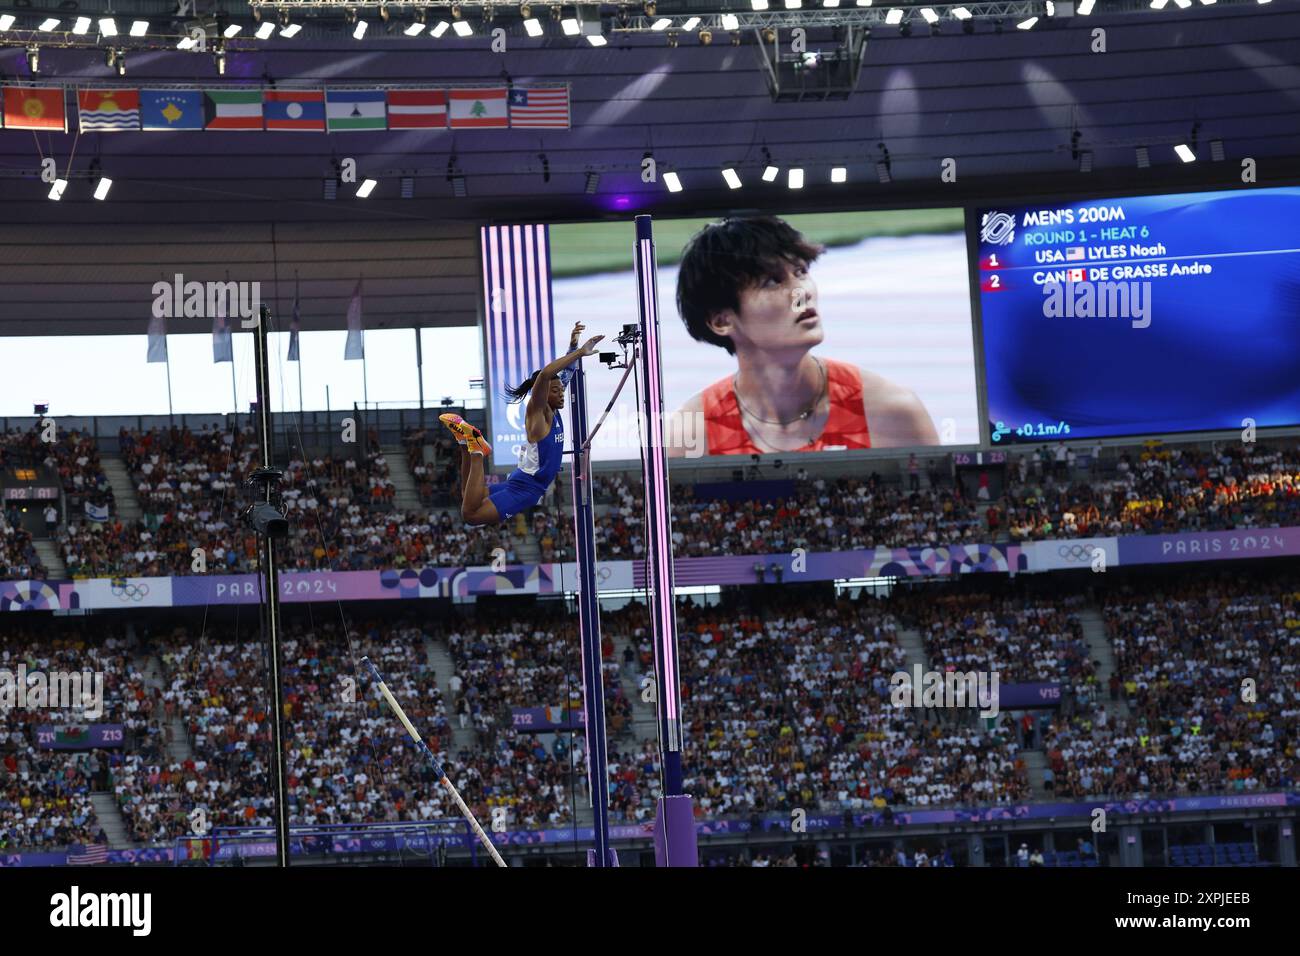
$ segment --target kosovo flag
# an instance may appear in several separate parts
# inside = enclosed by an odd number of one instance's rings
[[[202,130],[205,124],[204,99],[202,91],[194,90],[140,90],[140,111],[142,128],[147,131],[184,129],[189,130]]]

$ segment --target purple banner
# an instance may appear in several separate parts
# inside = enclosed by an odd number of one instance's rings
[[[585,727],[585,713],[582,709],[572,710],[562,707],[534,707],[532,708],[512,708],[513,726],[518,731],[526,732],[530,731],[573,730]]]
[[[885,836],[904,826],[1062,818],[1091,819],[1094,810],[1101,806],[1109,817],[1295,807],[1300,807],[1300,791],[1157,799],[1137,799],[1125,801],[1027,804],[959,809],[896,811],[887,819],[883,811],[850,814],[853,829],[886,828]],[[461,829],[445,833],[368,833],[369,825],[360,825],[329,836],[321,834],[291,839],[292,853],[319,852],[346,854],[401,849],[423,851],[439,844],[469,848],[477,839]],[[791,816],[777,813],[757,820],[732,819],[696,822],[697,837],[789,831]],[[593,840],[592,827],[491,833],[492,841],[500,846],[587,843]],[[273,839],[225,835],[204,840],[180,841],[195,844],[217,842],[219,860],[239,856],[275,856]],[[170,846],[108,851],[108,864],[172,863],[175,853]],[[66,852],[33,852],[0,856],[0,867],[57,866],[66,863]],[[654,824],[647,823],[610,826],[610,837],[615,840],[653,840]],[[822,813],[806,816],[808,831],[845,830],[845,813]],[[202,859],[204,854],[183,847],[180,859]],[[372,827],[378,831],[391,825],[378,823]]]
[[[846,579],[889,576],[901,577],[963,574],[977,572],[1014,573],[1031,570],[1022,548],[1019,544],[992,545],[970,544],[930,548],[871,549],[835,552],[815,552],[799,555],[786,552],[773,554],[718,557],[676,558],[674,562],[675,585],[776,583],[778,571],[782,582]],[[635,587],[645,587],[643,562],[635,562],[633,570]],[[759,564],[764,568],[760,578]]]
[[[124,724],[95,724],[83,727],[72,726],[38,725],[34,728],[36,748],[70,750],[123,747],[125,743]]]
[[[998,688],[998,707],[1003,710],[1042,707],[1055,707],[1061,704],[1062,688],[1057,682],[1031,682],[1015,684],[1000,684]]]
[[[1300,527],[1275,529],[1043,541],[1014,544],[969,544],[935,547],[823,552],[679,558],[673,562],[677,586],[775,583],[890,577],[948,576],[972,573],[1014,574],[1127,565],[1271,557],[1300,556]],[[324,601],[397,600],[497,594],[552,594],[575,589],[577,576],[574,564],[508,565],[497,570],[489,566],[341,572],[291,572],[280,575],[281,600],[285,603]],[[258,603],[259,577],[251,574],[0,582],[0,611],[199,606]],[[610,561],[598,563],[598,579],[601,589],[645,588],[644,561]]]
[[[1291,556],[1300,555],[1300,527],[1203,532],[1170,535],[1128,536],[1119,538],[1119,558],[1121,564],[1155,564],[1193,561],[1242,559]]]

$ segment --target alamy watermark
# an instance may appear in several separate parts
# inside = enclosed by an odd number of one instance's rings
[[[16,709],[41,709],[58,710],[84,708],[83,715],[89,719],[97,719],[103,715],[103,673],[90,671],[76,672],[28,670],[25,664],[20,664],[16,671],[0,668],[0,712]]]
[[[171,282],[161,280],[152,286],[153,297],[152,314],[155,318],[239,318],[241,327],[247,329],[255,328],[258,324],[261,304],[260,281],[243,282],[227,281],[185,281],[183,275],[178,273]]]
[[[1151,325],[1151,281],[1092,281],[1082,280],[1062,283],[1053,281],[1043,283],[1043,316],[1050,318],[1110,318],[1129,319],[1133,328],[1144,329]]]
[[[999,712],[999,673],[980,671],[963,672],[953,671],[923,671],[921,664],[915,664],[912,673],[901,671],[894,673],[890,679],[891,688],[890,699],[895,707],[968,708],[980,707],[980,717],[996,717]]]

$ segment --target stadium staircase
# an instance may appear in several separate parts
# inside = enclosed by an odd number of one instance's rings
[[[1091,659],[1098,663],[1097,676],[1100,697],[1110,717],[1127,717],[1129,713],[1127,702],[1123,693],[1117,701],[1110,700],[1109,687],[1109,680],[1117,668],[1112,646],[1107,635],[1102,612],[1096,607],[1089,606],[1080,610],[1079,617],[1083,635],[1088,644]]]
[[[130,837],[128,829],[112,793],[108,791],[94,791],[89,795],[98,823],[103,829],[108,838],[110,850],[131,849],[135,845]]]
[[[516,516],[517,520],[509,529],[518,562],[524,564],[539,563],[541,556],[541,551],[536,538],[529,529],[522,513]]]
[[[635,745],[646,739],[654,740],[658,738],[656,706],[642,699],[642,690],[635,675],[639,670],[640,664],[636,664],[636,671],[632,673],[625,672],[622,665],[624,649],[631,644],[635,653],[636,647],[630,636],[621,633],[613,635],[614,659],[620,665],[619,678],[624,694],[632,704],[631,730]],[[619,743],[619,750],[630,745],[626,743]]]
[[[192,758],[193,754],[184,721],[179,715],[167,719],[164,714],[168,739],[166,745],[166,755],[170,762],[181,763]],[[151,655],[143,663],[141,668],[146,686],[161,692],[167,690],[161,663],[157,656]]]
[[[1031,789],[1032,799],[1037,800],[1048,800],[1053,797],[1053,793],[1044,787],[1044,771],[1047,765],[1046,756],[1042,750],[1035,750],[1021,749],[1018,754],[1024,763]]]
[[[390,477],[395,489],[394,506],[397,510],[405,512],[423,510],[418,492],[418,488],[410,469],[405,448],[400,445],[381,445],[381,451],[387,463]]]
[[[143,513],[136,494],[134,484],[123,460],[116,456],[101,455],[101,463],[114,495],[116,514],[113,516],[122,519],[124,523],[136,521],[143,517]]]
[[[918,630],[911,628],[899,628],[896,633],[899,644],[905,652],[905,672],[912,673],[915,665],[920,664],[924,672],[928,667],[923,638]]]
[[[476,734],[472,726],[467,725],[464,729],[460,728],[458,719],[454,710],[455,701],[449,686],[451,676],[456,673],[454,662],[448,649],[443,642],[430,638],[426,638],[425,645],[427,662],[437,675],[439,688],[444,700],[452,733],[450,748],[452,752],[458,752],[461,748],[472,749],[476,746]]]
[[[42,565],[47,569],[48,578],[57,580],[67,577],[66,567],[60,556],[56,543],[53,539],[45,538],[33,538],[32,542]]]

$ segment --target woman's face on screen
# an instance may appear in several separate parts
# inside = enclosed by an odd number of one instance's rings
[[[715,318],[715,329],[721,334],[729,334],[737,349],[773,350],[795,348],[811,349],[823,341],[824,333],[817,305],[817,288],[805,263],[781,263],[758,283],[742,290],[739,296],[739,314],[728,311]]]

